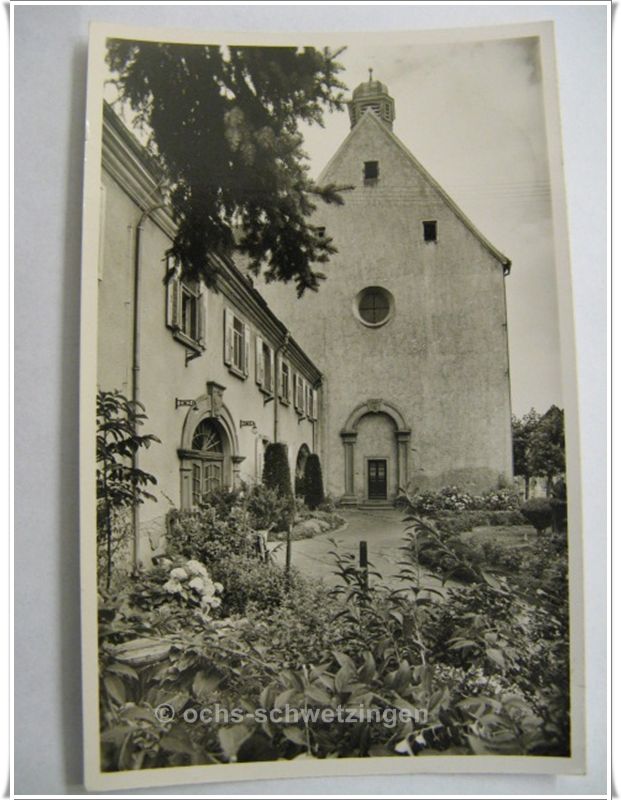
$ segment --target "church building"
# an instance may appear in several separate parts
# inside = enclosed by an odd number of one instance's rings
[[[296,302],[289,287],[271,284],[261,290],[276,313],[301,341],[324,375],[319,448],[327,491],[344,504],[377,506],[393,501],[400,488],[438,488],[453,484],[470,491],[481,491],[512,480],[511,410],[505,282],[511,263],[482,234],[392,131],[397,108],[385,85],[371,78],[358,86],[348,104],[351,130],[319,177],[318,184],[343,187],[344,206],[319,204],[313,220],[338,249],[326,269],[327,278],[317,293],[308,292]]]
[[[319,205],[312,221],[337,247],[320,290],[297,299],[291,286],[281,284],[257,285],[245,272],[241,260],[220,259],[217,292],[185,280],[168,256],[175,230],[172,215],[159,191],[161,174],[142,146],[107,104],[103,109],[98,314],[98,383],[100,390],[117,391],[144,404],[148,417],[143,430],[161,440],[140,454],[140,468],[157,477],[156,502],[148,501],[135,511],[135,562],[146,563],[164,547],[167,510],[173,507],[194,508],[208,490],[261,481],[265,445],[273,440],[286,443],[293,481],[312,451],[320,455],[326,492],[342,504],[378,507],[393,502],[400,489],[455,486],[475,492],[512,480],[511,416],[505,284],[511,263],[481,233],[394,134],[395,104],[384,84],[370,79],[356,88],[349,104],[351,131],[319,177],[319,184],[343,187],[344,206]]]

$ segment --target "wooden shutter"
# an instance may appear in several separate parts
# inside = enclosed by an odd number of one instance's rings
[[[197,314],[197,334],[199,343],[203,349],[206,345],[206,324],[207,310],[208,292],[199,292],[196,302]]]
[[[249,360],[251,341],[251,335],[249,326],[245,323],[243,327],[244,331],[244,342],[243,363],[243,372],[246,377],[249,373]]]
[[[255,367],[256,373],[256,383],[262,387],[264,382],[264,373],[263,350],[263,341],[261,337],[257,335],[255,339],[255,358],[256,362]]]
[[[233,327],[234,315],[228,308],[224,308],[224,363],[227,365],[231,365],[233,361]]]
[[[318,393],[316,389],[312,389],[312,419],[317,421],[318,417],[318,410],[317,406],[318,398]]]
[[[180,326],[181,290],[181,283],[177,274],[173,273],[169,278],[166,285],[167,300],[166,311],[166,322],[167,326],[174,330],[178,330]]]
[[[274,351],[271,347],[269,350],[270,372],[270,385],[266,388],[271,392],[275,392],[276,383],[275,364],[275,356]]]

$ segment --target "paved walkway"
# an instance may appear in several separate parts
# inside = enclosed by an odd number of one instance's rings
[[[329,585],[334,585],[337,581],[334,571],[334,558],[328,553],[335,548],[329,539],[336,539],[340,552],[359,553],[359,541],[367,540],[369,560],[383,577],[385,583],[395,588],[401,588],[404,584],[394,577],[401,570],[397,562],[403,559],[403,553],[399,550],[405,531],[402,512],[390,509],[382,510],[366,510],[360,509],[350,510],[338,509],[337,513],[346,519],[346,525],[343,529],[319,535],[311,539],[305,539],[292,542],[292,565],[308,576],[320,578]],[[278,563],[285,563],[285,544],[274,554]],[[441,582],[433,578],[426,578],[423,583],[441,589]]]

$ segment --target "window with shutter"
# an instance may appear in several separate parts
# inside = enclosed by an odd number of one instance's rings
[[[249,364],[251,344],[251,337],[250,328],[229,309],[225,307],[224,314],[224,325],[225,329],[224,340],[224,362],[233,373],[243,378],[247,377],[249,373]]]
[[[180,275],[180,268],[170,256],[167,260],[166,287],[166,324],[172,331],[174,337],[187,348],[191,348],[198,353],[204,348],[205,336],[205,298],[201,291],[199,282],[184,281]]]

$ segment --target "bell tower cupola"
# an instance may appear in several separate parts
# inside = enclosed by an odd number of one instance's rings
[[[391,130],[395,115],[394,100],[389,94],[385,84],[373,79],[373,70],[369,68],[369,80],[360,84],[353,92],[352,99],[347,102],[352,129],[357,124],[365,113],[369,112],[373,113]]]

